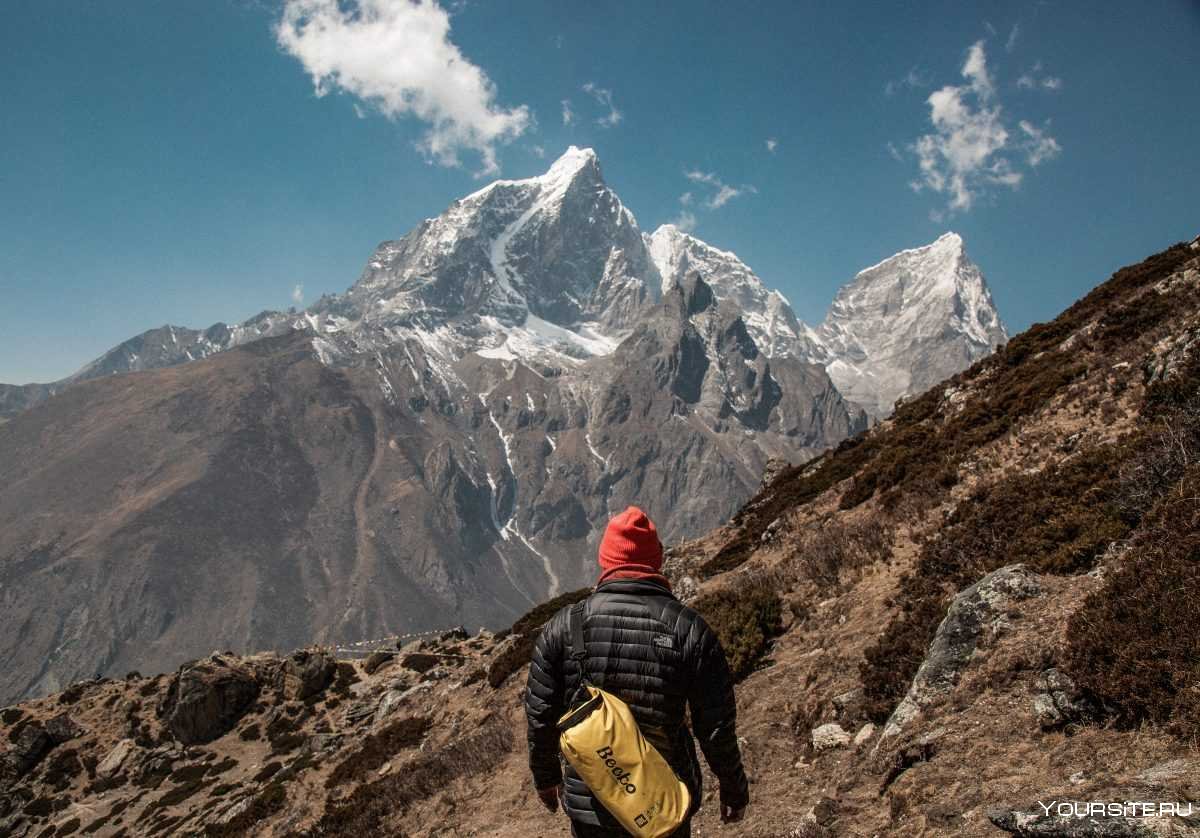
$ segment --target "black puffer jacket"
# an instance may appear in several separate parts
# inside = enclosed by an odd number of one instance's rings
[[[685,710],[690,709],[692,729],[711,768],[720,781],[721,801],[738,808],[748,803],[748,788],[735,733],[736,712],[732,680],[725,656],[713,631],[696,612],[678,602],[666,587],[649,580],[612,580],[599,585],[586,604],[584,630],[588,656],[584,664],[589,682],[618,696],[629,705],[644,735],[663,755],[692,792],[695,807],[701,799],[701,775],[693,738],[685,723]],[[621,829],[568,764],[564,781],[556,725],[574,695],[580,679],[579,667],[570,656],[569,606],[559,611],[545,626],[534,647],[526,695],[530,765],[536,788],[543,789],[564,782],[564,805],[570,818],[584,823]]]

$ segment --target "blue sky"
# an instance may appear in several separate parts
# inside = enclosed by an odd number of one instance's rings
[[[537,174],[570,144],[595,147],[607,179],[646,230],[680,218],[713,245],[735,251],[810,322],[819,321],[838,286],[863,267],[953,229],[963,235],[1012,331],[1051,317],[1117,268],[1200,232],[1200,3],[1054,3],[817,4],[474,2],[412,5],[406,0],[367,0],[356,19],[331,0],[124,0],[118,3],[9,0],[0,25],[0,382],[59,379],[126,337],[163,323],[200,327],[290,305],[299,285],[303,304],[352,284],[376,243],[402,234],[488,180],[489,167],[508,179]]]

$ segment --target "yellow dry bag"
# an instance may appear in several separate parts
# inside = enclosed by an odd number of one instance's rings
[[[686,819],[691,801],[690,792],[663,757],[643,735],[628,705],[616,696],[589,684],[582,684],[589,697],[559,719],[560,747],[564,756],[600,803],[613,815],[630,834],[639,838],[661,838],[674,832]],[[582,628],[584,600],[571,608],[572,658],[578,660],[582,674],[586,653]]]

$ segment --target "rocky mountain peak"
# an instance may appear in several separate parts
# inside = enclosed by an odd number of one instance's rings
[[[949,231],[928,245],[900,252],[860,272],[839,291],[823,324],[812,334],[818,349],[813,359],[824,363],[840,391],[878,417],[888,415],[898,397],[917,393],[990,353],[1008,338],[982,273],[967,255],[962,236]]]
[[[786,356],[807,358],[814,354],[805,330],[783,295],[771,289],[734,253],[717,248],[683,231],[673,224],[664,224],[645,238],[648,250],[662,279],[663,292],[681,283],[692,273],[702,274],[718,301],[729,301],[740,310],[747,329],[767,357]]]
[[[697,314],[713,306],[716,300],[710,285],[706,283],[698,272],[691,272],[674,290],[682,296],[684,309],[689,316]]]

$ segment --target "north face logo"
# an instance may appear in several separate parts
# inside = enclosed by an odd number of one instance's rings
[[[674,649],[674,638],[667,635],[654,635],[652,638],[652,644],[661,648],[670,649]]]

